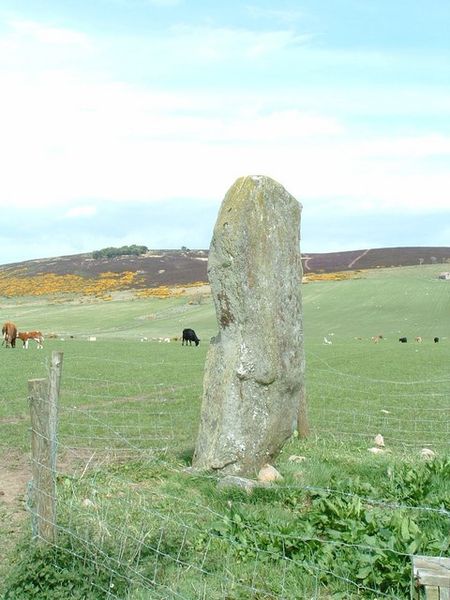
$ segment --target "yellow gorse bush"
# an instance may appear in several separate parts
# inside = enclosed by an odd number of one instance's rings
[[[58,294],[79,294],[106,298],[112,291],[128,289],[139,282],[138,274],[134,272],[110,273],[101,273],[98,278],[81,276],[72,274],[60,275],[52,273],[27,276],[22,274],[24,269],[11,272],[0,272],[0,295],[9,297],[26,296],[44,296]]]
[[[201,287],[205,286],[205,282],[199,282],[195,282],[186,284],[181,284],[175,285],[169,288],[168,286],[160,286],[153,288],[148,288],[137,291],[135,295],[139,298],[146,298],[151,297],[164,298],[181,296],[186,290],[186,288],[194,288]]]
[[[0,270],[0,296],[9,297],[36,296],[55,296],[67,294],[76,294],[93,297],[107,301],[113,300],[111,293],[116,291],[133,289],[144,280],[138,272],[127,271],[123,272],[104,272],[95,277],[85,277],[74,274],[59,275],[54,273],[27,275],[26,268],[16,269]],[[136,291],[135,296],[139,298],[147,298],[151,297],[162,298],[175,297],[183,294],[186,288],[195,287],[205,285],[204,281],[170,287],[166,286],[159,286]]]
[[[148,288],[141,290],[137,291],[135,295],[138,298],[146,298],[150,297],[163,298],[173,297],[181,295],[184,291],[181,289],[176,289],[170,288],[166,286],[159,286],[155,288]]]
[[[314,281],[339,281],[360,278],[362,273],[361,269],[356,271],[344,271],[329,273],[313,273],[313,272],[305,274],[303,279],[303,283],[313,282]]]

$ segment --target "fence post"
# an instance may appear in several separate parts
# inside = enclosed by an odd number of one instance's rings
[[[298,434],[300,438],[305,438],[309,436],[310,431],[308,418],[306,392],[305,383],[304,383],[300,393],[300,399],[298,417],[297,428]]]
[[[50,416],[51,427],[53,427],[55,444],[54,445],[54,452],[52,456],[52,468],[56,475],[56,461],[57,439],[57,421],[59,401],[60,387],[63,356],[63,352],[57,351],[52,351],[51,365],[49,377],[49,394]]]
[[[32,480],[31,485],[29,503],[31,511],[33,537],[44,542],[51,543],[56,542],[56,458],[57,436],[57,413],[63,352],[52,352],[52,358],[49,379],[34,379],[28,381],[31,423]]]

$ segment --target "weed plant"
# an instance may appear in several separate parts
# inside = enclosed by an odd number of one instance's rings
[[[59,535],[57,548],[26,544],[20,551],[19,559],[7,580],[4,599],[103,598],[197,598],[203,588],[211,598],[221,598],[226,588],[228,598],[277,598],[289,593],[293,597],[373,598],[377,597],[408,598],[411,567],[410,556],[414,554],[446,555],[449,550],[450,460],[437,459],[414,465],[391,459],[375,467],[372,478],[366,469],[355,469],[351,462],[342,462],[340,478],[331,478],[328,489],[314,487],[315,466],[302,469],[303,485],[298,485],[285,464],[286,478],[281,484],[255,489],[252,494],[233,488],[219,491],[214,478],[187,474],[178,462],[135,462],[102,469],[83,478],[63,477],[59,479]],[[425,501],[429,510],[417,510]]]

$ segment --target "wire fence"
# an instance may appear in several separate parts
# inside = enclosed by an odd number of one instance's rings
[[[55,538],[51,543],[57,552],[53,567],[63,571],[60,558],[92,566],[85,582],[99,597],[135,600],[147,598],[220,599],[263,598],[409,598],[412,557],[417,554],[448,556],[450,521],[449,408],[450,378],[438,376],[431,394],[428,380],[398,381],[355,379],[330,366],[327,378],[320,373],[308,382],[310,439],[291,439],[275,463],[284,480],[268,486],[256,484],[252,491],[221,485],[215,476],[190,471],[190,462],[197,437],[202,389],[198,358],[178,364],[175,355],[152,362],[152,372],[170,373],[155,379],[144,374],[127,378],[124,373],[136,373],[136,360],[113,361],[115,377],[104,378],[104,358],[91,358],[91,371],[99,376],[91,377],[63,373],[58,410]],[[339,405],[327,399],[337,392],[351,401]],[[383,443],[375,445],[373,435],[383,433]]]

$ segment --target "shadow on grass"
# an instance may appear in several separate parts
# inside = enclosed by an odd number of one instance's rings
[[[193,456],[195,451],[195,447],[190,447],[183,450],[179,453],[177,454],[177,458],[178,458],[188,466],[192,465]]]

